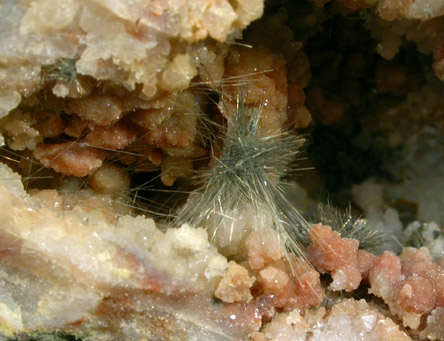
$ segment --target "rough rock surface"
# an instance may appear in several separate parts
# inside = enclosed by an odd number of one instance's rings
[[[116,224],[108,224],[99,211],[85,211],[78,207],[71,211],[45,208],[38,198],[29,196],[24,190],[18,175],[12,172],[4,165],[0,165],[0,200],[3,208],[0,213],[0,284],[0,315],[2,331],[63,330],[75,330],[77,334],[93,332],[101,325],[106,324],[113,335],[128,338],[132,335],[161,337],[161,333],[168,333],[172,336],[179,337],[174,333],[188,333],[189,337],[207,337],[211,339],[244,338],[260,325],[260,308],[252,305],[240,304],[228,306],[219,306],[212,303],[212,295],[227,266],[227,262],[209,242],[206,231],[185,226],[161,232],[152,220],[141,217],[134,218],[127,216],[121,217]],[[115,325],[107,316],[119,311],[118,320]],[[155,318],[164,320],[164,326],[156,325]],[[123,324],[129,324],[125,329],[121,329]],[[132,323],[133,318],[139,322]]]
[[[54,64],[60,58],[75,59],[77,72],[92,76],[98,80],[111,79],[122,83],[129,88],[134,88],[137,83],[143,84],[144,93],[150,96],[155,95],[159,78],[161,87],[168,90],[188,87],[191,77],[196,72],[188,55],[178,55],[170,60],[171,49],[181,42],[193,43],[209,37],[224,42],[230,35],[244,28],[252,21],[260,17],[263,11],[263,0],[245,1],[183,1],[177,0],[159,1],[150,5],[145,1],[82,1],[66,0],[55,2],[48,0],[26,1],[20,2],[6,0],[0,4],[0,32],[2,39],[0,50],[0,79],[13,79],[0,85],[0,117],[4,116],[20,102],[21,98],[30,95],[41,86],[41,72],[42,65]]]

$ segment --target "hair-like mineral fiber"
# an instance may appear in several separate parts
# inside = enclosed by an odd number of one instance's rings
[[[379,253],[390,248],[389,241],[385,232],[375,229],[373,225],[366,220],[353,215],[350,207],[343,211],[335,207],[330,203],[324,204],[320,203],[317,208],[317,212],[314,218],[315,222],[320,222],[324,225],[327,225],[340,234],[342,238],[355,239],[359,241],[359,247],[370,252]]]
[[[188,223],[195,227],[210,227],[210,236],[213,241],[227,216],[232,222],[230,236],[234,234],[234,229],[241,228],[235,221],[240,212],[246,212],[258,222],[264,221],[264,225],[258,224],[253,228],[259,230],[263,228],[274,228],[290,253],[304,257],[303,251],[299,244],[299,237],[304,234],[309,225],[285,197],[281,184],[281,180],[293,166],[295,159],[304,140],[286,131],[279,131],[265,134],[260,124],[262,109],[261,105],[252,107],[246,105],[244,98],[244,91],[242,85],[236,100],[236,109],[229,120],[223,140],[224,146],[219,156],[215,158],[215,164],[214,168],[203,174],[200,188],[190,194],[188,201],[179,211],[175,219],[176,224]]]
[[[69,83],[73,82],[77,77],[78,75],[76,67],[76,59],[60,58],[56,63],[42,67],[42,72],[43,80],[48,81],[61,80],[65,81]]]

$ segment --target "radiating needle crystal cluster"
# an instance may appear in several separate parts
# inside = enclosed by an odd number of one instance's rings
[[[243,89],[241,89],[237,99],[235,110],[229,119],[228,126],[223,139],[223,146],[219,156],[214,155],[214,167],[201,176],[202,187],[191,195],[184,207],[178,213],[177,221],[189,223],[193,226],[208,228],[210,236],[219,246],[229,248],[233,252],[248,231],[275,228],[284,243],[297,255],[302,255],[296,237],[307,226],[305,221],[286,199],[281,186],[282,179],[294,165],[295,159],[304,140],[286,131],[277,131],[273,133],[265,133],[261,123],[261,106],[249,106],[245,105]]]

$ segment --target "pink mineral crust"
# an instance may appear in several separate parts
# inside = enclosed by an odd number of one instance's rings
[[[324,291],[320,285],[319,274],[305,262],[301,261],[296,261],[293,263],[294,275],[285,260],[280,262],[276,262],[273,266],[269,266],[259,272],[258,281],[260,285],[260,290],[259,298],[267,298],[273,307],[282,310],[288,311],[293,309],[297,309],[304,311],[311,307],[319,305],[324,298]]]
[[[436,306],[444,307],[444,271],[440,266],[432,262],[432,259],[429,252],[426,248],[417,249],[413,248],[405,248],[399,257],[401,261],[402,269],[402,274],[410,277],[415,276],[419,276],[428,280],[432,284],[436,302]]]
[[[360,284],[361,280],[370,284],[369,292],[383,299],[389,307],[391,312],[402,320],[404,325],[413,329],[419,328],[422,316],[444,306],[444,271],[440,266],[434,263],[427,249],[405,248],[399,257],[388,251],[379,256],[374,255],[367,251],[358,249],[358,241],[340,237],[339,233],[335,232],[328,226],[319,224],[313,226],[310,232],[311,245],[306,249],[310,261],[320,273],[328,272],[332,275],[333,281],[331,288],[335,290],[343,290],[350,291],[356,289]]]
[[[358,250],[357,256],[358,260],[358,268],[361,274],[363,281],[369,282],[368,281],[368,277],[370,269],[372,268],[377,258],[375,255],[365,250]]]
[[[288,311],[294,309],[298,309],[304,311],[311,307],[319,305],[325,297],[324,289],[321,287],[319,273],[312,268],[307,262],[286,255],[284,248],[280,243],[276,231],[272,230],[265,230],[260,232],[256,231],[252,231],[246,240],[246,245],[248,253],[248,264],[257,278],[257,285],[253,288],[256,301],[266,302],[274,309]]]
[[[399,258],[395,255],[387,251],[377,258],[373,266],[369,272],[369,280],[371,287],[371,293],[384,299],[384,300],[388,300],[392,297],[395,284],[400,280],[401,276],[401,264]]]
[[[303,312],[311,307],[319,305],[324,298],[324,291],[320,284],[319,275],[309,264],[304,261],[293,261],[293,274],[287,260],[283,259],[259,271],[258,282],[260,285],[260,290],[259,298],[267,298],[270,302],[272,306],[280,310],[288,311],[294,309],[298,309]]]
[[[333,280],[331,287],[334,290],[342,290],[351,291],[357,288],[360,284],[362,278],[358,266],[358,258],[357,254],[359,245],[358,241],[353,239],[341,238],[339,233],[332,230],[330,226],[326,226],[321,224],[313,225],[309,233],[312,243],[307,249],[308,258],[315,268],[322,273],[331,272]]]
[[[49,167],[60,173],[67,175],[72,175],[78,177],[82,177],[90,174],[101,165],[105,157],[105,153],[95,148],[85,147],[73,142],[64,142],[66,143],[50,144],[39,144],[34,151],[34,155],[45,167]]]
[[[394,295],[394,301],[403,311],[420,314],[431,311],[435,305],[435,296],[433,287],[430,281],[420,276],[411,276],[397,284]]]
[[[72,114],[76,114],[80,117],[99,125],[109,125],[119,120],[123,113],[123,106],[121,102],[118,98],[110,96],[92,96],[85,98],[70,100],[68,106],[68,113]]]
[[[369,280],[371,287],[370,291],[383,299],[389,306],[391,311],[403,320],[404,325],[414,329],[419,328],[422,315],[429,313],[437,307],[443,307],[444,284],[444,273],[443,269],[433,262],[427,249],[405,248],[399,257],[387,252],[379,257],[370,271]]]
[[[135,141],[137,137],[137,129],[133,126],[121,120],[120,121],[110,126],[97,126],[90,132],[86,135],[85,140],[89,145],[96,147],[116,150],[117,149],[123,149],[131,143]]]

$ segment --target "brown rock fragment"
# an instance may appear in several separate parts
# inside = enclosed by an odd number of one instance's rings
[[[105,152],[96,149],[82,146],[75,142],[64,142],[66,143],[50,144],[39,144],[34,151],[34,155],[45,167],[49,167],[60,173],[67,175],[72,175],[78,177],[82,177],[91,174],[96,169],[101,166],[102,162],[105,157]]]
[[[113,149],[123,149],[130,144],[136,140],[137,136],[137,129],[124,121],[120,121],[110,126],[97,126],[93,129],[86,135],[85,140],[89,145],[100,148]]]
[[[130,179],[128,173],[124,168],[114,164],[106,163],[97,169],[89,178],[88,183],[91,188],[97,192],[102,193],[122,193],[130,187]]]
[[[63,133],[65,127],[65,123],[62,117],[60,116],[53,116],[55,117],[50,117],[42,121],[37,123],[35,127],[39,132],[41,137],[44,138],[49,138],[47,137],[53,138],[57,137]]]
[[[120,100],[114,97],[108,96],[100,96],[96,95],[90,97],[70,100],[68,104],[68,108],[67,112],[71,114],[76,114],[80,117],[99,125],[108,125],[114,123],[122,117],[123,113],[123,106]]]
[[[215,292],[215,296],[225,302],[230,303],[241,301],[250,301],[253,297],[251,294],[250,289],[255,281],[255,277],[250,277],[247,269],[233,261],[230,261],[226,272],[223,278],[219,284]]]

